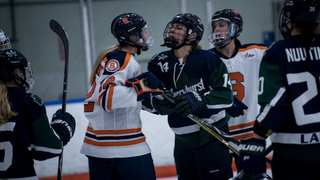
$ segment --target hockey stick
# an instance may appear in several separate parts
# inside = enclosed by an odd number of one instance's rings
[[[64,46],[65,58],[64,80],[63,85],[63,90],[62,109],[62,113],[64,113],[66,112],[66,108],[67,90],[68,70],[68,66],[69,46],[68,36],[64,28],[56,21],[52,19],[49,24],[52,31],[53,31],[59,36],[62,41]],[[60,155],[59,154],[58,169],[57,179],[60,180],[61,180],[62,169],[63,155],[63,144],[62,147],[62,151]]]
[[[212,135],[218,140],[226,146],[238,156],[239,156],[239,152],[233,146],[228,143],[226,139],[227,139],[233,142],[238,145],[242,143],[237,140],[233,138],[217,128],[210,124],[200,119],[200,118],[193,114],[189,114],[187,117],[199,125],[205,130]],[[162,99],[161,98],[172,104],[176,104],[173,99],[170,98],[164,94],[156,96],[156,97],[160,99]],[[268,174],[264,173],[263,172],[263,176],[270,180],[272,180],[272,179]],[[267,163],[269,163],[271,166],[271,161],[267,158],[265,158]],[[265,153],[266,155],[266,152]]]
[[[198,117],[196,117],[196,119],[205,125],[213,131],[217,132],[220,135],[224,138],[232,142],[237,145],[240,145],[241,143],[240,141],[234,138],[230,135],[227,134],[216,127],[202,120]],[[272,150],[272,145],[269,145],[265,150],[264,155],[265,153],[265,156],[269,154],[273,149]],[[266,159],[267,163],[269,163],[271,166],[271,159],[270,161],[267,157]],[[194,114],[193,116],[195,116]]]
[[[65,58],[65,63],[64,76],[63,91],[62,108],[62,112],[64,113],[66,112],[66,108],[67,90],[68,70],[68,68],[69,44],[67,32],[65,30],[58,22],[52,19],[51,21],[50,19],[50,26],[51,30],[55,32],[60,38],[62,41],[64,46]]]

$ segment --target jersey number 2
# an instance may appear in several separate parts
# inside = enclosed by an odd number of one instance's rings
[[[292,105],[297,125],[301,126],[303,125],[315,123],[319,123],[320,112],[315,113],[311,114],[305,114],[303,107],[306,104],[312,99],[318,95],[318,91],[316,82],[316,78],[311,74],[308,72],[304,72],[300,73],[292,74],[287,74],[288,84],[301,83],[306,83],[308,89],[304,92],[302,94],[292,101]]]

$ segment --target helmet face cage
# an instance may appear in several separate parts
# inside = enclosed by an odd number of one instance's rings
[[[30,91],[32,88],[34,84],[35,80],[34,81],[34,76],[31,64],[29,61],[27,66],[25,66],[25,82],[27,82],[23,85],[26,91],[26,92],[30,92]]]
[[[0,31],[0,50],[11,49],[11,44],[10,39],[2,30],[1,28]]]
[[[34,82],[34,77],[31,65],[31,63],[27,61],[27,59],[18,51],[12,49],[8,49],[0,52],[0,79],[4,80],[4,81],[12,79],[14,79],[14,82],[21,87],[22,87],[28,92],[32,89]],[[15,78],[21,81],[23,83],[19,84],[18,84]]]
[[[235,37],[235,33],[237,30],[235,29],[238,29],[238,26],[230,22],[230,20],[224,18],[220,18],[218,19],[212,20],[212,28],[211,34],[209,34],[208,39],[214,46],[218,47],[222,47],[230,43],[233,37]],[[223,32],[214,32],[215,26],[216,25],[213,25],[216,21],[221,21],[219,20],[225,21],[228,25],[228,30]]]
[[[285,11],[287,10],[283,8],[280,13],[279,28],[280,31],[282,36],[284,37],[282,38],[284,38],[288,37],[291,33],[291,29],[290,31],[287,27],[287,24],[290,20],[290,12],[289,14]]]
[[[237,11],[230,9],[224,9],[213,14],[211,23],[210,32],[211,32],[208,37],[208,39],[214,46],[221,47],[225,46],[231,42],[231,40],[239,36],[242,31],[243,25],[243,21],[241,16]],[[214,32],[215,28],[215,22],[220,21],[220,20],[224,21],[228,23],[228,31],[224,32]]]
[[[203,23],[199,17],[193,14],[189,13],[185,13],[183,14],[179,14],[174,17],[171,22],[168,23],[164,31],[163,35],[165,43],[165,46],[177,49],[186,44],[186,42],[191,42],[190,45],[194,45],[198,44],[202,37],[204,29]],[[172,37],[170,37],[170,31],[174,29],[176,33],[178,29],[178,39],[176,39]],[[186,30],[181,29],[181,25],[185,26]],[[192,34],[194,34],[194,36],[188,36]],[[179,42],[182,40],[181,44]]]
[[[284,38],[285,38],[291,35],[291,29],[288,29],[287,25],[289,22],[293,23],[306,22],[313,23],[316,25],[318,24],[320,16],[320,0],[285,0],[283,7],[280,14],[279,27],[281,33]]]
[[[182,47],[177,45],[185,44],[184,43],[187,35],[187,29],[183,24],[175,23],[173,23],[172,21],[168,23],[164,31],[163,36],[165,41],[165,45],[170,48],[173,48]],[[178,38],[174,38],[173,36],[170,36],[170,31],[175,32],[175,36]],[[184,26],[185,28],[182,27]]]
[[[142,29],[140,33],[137,37],[139,37],[139,39],[137,43],[141,48],[141,50],[146,51],[152,46],[154,40],[152,36],[152,33],[151,28],[149,24],[150,23],[146,23],[145,27]]]
[[[148,50],[151,47],[153,43],[153,39],[150,26],[142,17],[137,14],[133,13],[127,13],[117,16],[113,21],[111,27],[111,31],[113,35],[118,41],[120,45],[129,45],[140,48],[144,51]]]

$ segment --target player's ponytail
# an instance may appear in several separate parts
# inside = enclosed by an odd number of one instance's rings
[[[309,51],[311,44],[313,36],[313,32],[315,29],[316,25],[313,23],[304,23],[300,26],[302,27],[302,32],[301,34],[303,38],[307,52]]]
[[[1,79],[0,82],[0,126],[4,124],[12,117],[17,115],[17,113],[12,111],[11,109],[11,105],[9,101],[8,100],[7,92],[7,88],[3,81]]]
[[[120,50],[120,45],[116,45],[109,47],[103,50],[99,55],[96,60],[94,64],[90,78],[90,85],[92,85],[93,84],[95,80],[95,76],[97,72],[102,61],[107,54],[111,52]]]
[[[184,65],[186,63],[186,59],[187,57],[194,47],[199,48],[197,49],[202,49],[202,46],[198,44],[194,45],[193,44],[191,48],[190,48],[188,53],[184,56],[183,61]]]

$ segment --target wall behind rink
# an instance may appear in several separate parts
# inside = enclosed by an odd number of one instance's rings
[[[31,92],[37,94],[45,101],[57,100],[61,99],[62,95],[63,83],[64,61],[60,59],[58,37],[49,29],[49,21],[53,18],[66,28],[69,38],[70,53],[69,58],[68,95],[68,99],[81,98],[85,97],[88,90],[87,80],[86,65],[84,49],[83,24],[79,0],[2,0],[0,3],[0,28],[11,38],[13,47],[23,53],[32,64],[36,82]],[[153,45],[148,51],[135,58],[142,64],[142,70],[145,71],[147,66],[147,62],[154,54],[168,49],[160,46],[163,42],[163,31],[167,23],[171,20],[173,16],[181,12],[181,0],[92,0],[92,12],[93,38],[95,49],[93,53],[95,59],[104,48],[118,43],[110,34],[110,24],[114,17],[122,13],[129,12],[134,12],[144,17],[144,19],[150,23],[152,30],[152,34],[155,40]],[[196,0],[185,0],[186,6],[186,12],[194,13],[200,17],[204,23],[205,31],[204,35],[200,44],[205,50],[210,48],[207,38],[209,29],[207,15],[207,2],[211,3],[212,12],[227,8],[235,9],[241,14],[244,20],[244,27],[239,39],[243,44],[248,43],[263,43],[263,31],[274,31],[274,17],[272,9],[272,2],[283,2],[279,0]]]

